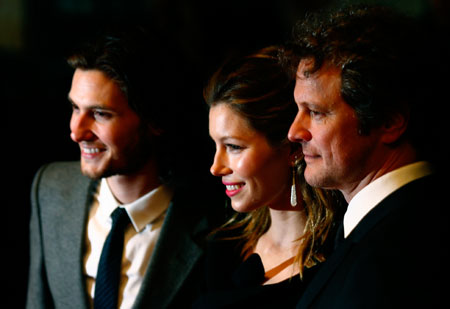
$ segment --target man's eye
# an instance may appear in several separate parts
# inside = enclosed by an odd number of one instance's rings
[[[321,112],[313,110],[310,110],[309,112],[311,117],[314,118],[321,118],[324,114]]]
[[[93,112],[94,117],[97,119],[109,119],[111,116],[111,114],[100,110],[97,110]]]

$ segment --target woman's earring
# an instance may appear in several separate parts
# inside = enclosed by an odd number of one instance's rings
[[[293,173],[292,174],[292,182],[291,191],[290,202],[292,207],[295,207],[297,204],[296,184],[296,165],[295,163],[292,169]]]

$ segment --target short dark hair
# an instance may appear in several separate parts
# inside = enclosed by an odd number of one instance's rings
[[[115,81],[128,100],[128,104],[139,116],[142,120],[158,128],[164,128],[164,124],[167,119],[164,107],[168,105],[161,102],[161,98],[169,98],[169,78],[173,73],[174,68],[170,64],[175,60],[169,58],[170,49],[162,36],[146,27],[133,25],[126,27],[109,27],[103,30],[94,38],[66,59],[73,69],[94,70],[99,70]]]
[[[328,12],[309,15],[295,26],[293,38],[284,54],[284,63],[288,65],[292,73],[296,72],[300,60],[310,58],[314,64],[310,74],[318,70],[325,64],[331,64],[341,70],[341,96],[355,111],[359,121],[361,134],[368,134],[372,128],[376,128],[388,122],[393,113],[401,113],[409,119],[408,127],[404,137],[417,148],[423,141],[423,129],[416,127],[422,124],[416,120],[420,115],[420,104],[432,85],[426,78],[434,78],[428,58],[433,50],[426,42],[425,32],[418,21],[391,9],[379,6],[358,5],[344,8],[332,13]]]
[[[139,25],[119,26],[109,26],[101,30],[93,38],[67,58],[68,63],[73,69],[90,70],[98,70],[102,72],[116,83],[124,94],[131,109],[138,115],[142,122],[155,130],[158,134],[154,139],[154,149],[161,177],[168,175],[173,163],[170,159],[175,147],[173,136],[177,124],[174,106],[176,102],[174,84],[169,80],[175,77],[175,64],[176,60],[168,41],[154,29]]]

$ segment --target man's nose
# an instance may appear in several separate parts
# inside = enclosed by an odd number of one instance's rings
[[[301,113],[298,113],[296,117],[290,127],[288,134],[288,139],[292,142],[300,143],[310,141],[312,137],[311,133],[307,127],[306,124],[306,119],[303,118]]]
[[[94,139],[96,135],[92,131],[92,122],[86,114],[82,113],[72,113],[70,124],[71,133],[70,136],[73,141],[77,143],[84,141],[90,141]]]

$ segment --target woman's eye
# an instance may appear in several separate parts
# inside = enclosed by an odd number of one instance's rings
[[[71,104],[72,111],[74,112],[78,112],[79,110],[78,106],[74,104]]]
[[[227,144],[225,145],[228,150],[233,151],[238,151],[243,149],[243,147],[233,144]]]

